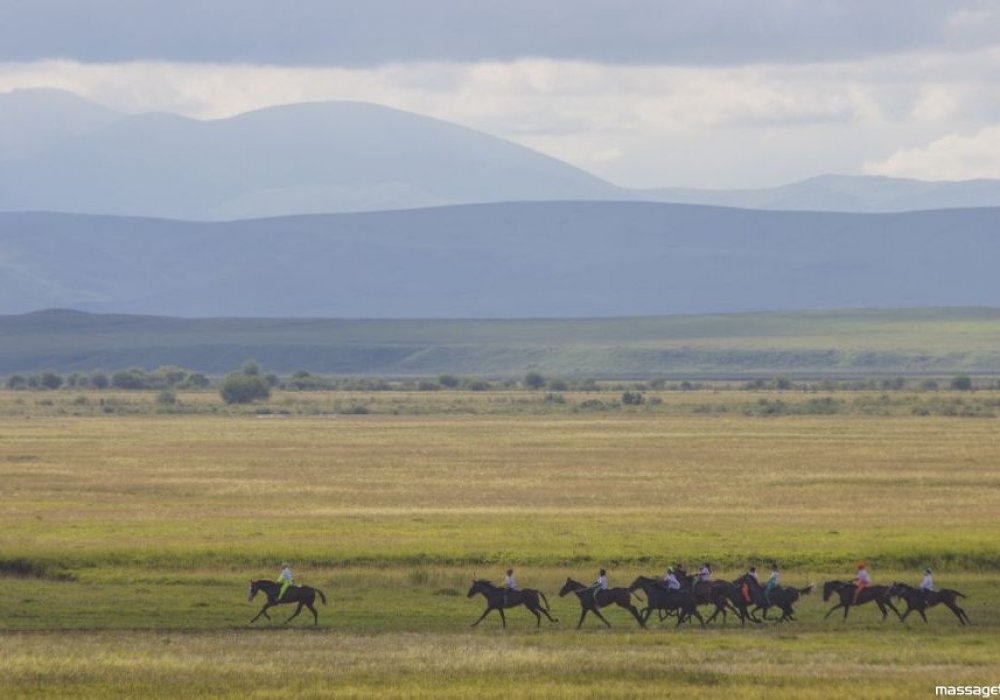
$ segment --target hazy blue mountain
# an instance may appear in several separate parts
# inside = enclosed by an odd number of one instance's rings
[[[556,159],[470,129],[410,113],[369,104],[336,102],[273,107],[222,120],[202,121],[166,114],[143,114],[123,119],[15,162],[0,162],[0,211],[30,211],[37,210],[209,220],[231,219],[301,213],[375,210],[485,201],[628,198],[627,192]]]
[[[1000,180],[979,180],[952,182],[935,182],[874,176],[853,176],[825,175],[778,187],[765,189],[717,190],[666,188],[642,191],[664,202],[696,204],[770,210],[798,210],[852,212],[898,212],[953,208],[990,207],[1000,206]]]
[[[49,148],[73,138],[99,130],[123,118],[123,115],[65,91],[50,89],[19,89],[6,93],[0,93],[0,161],[25,157]]]
[[[14,314],[48,307],[185,316],[266,316],[384,318],[455,318],[619,316],[765,310],[879,307],[999,306],[1000,209],[946,210],[900,214],[851,214],[759,211],[633,202],[552,202],[473,205],[405,211],[303,216],[216,223],[35,213],[0,213],[0,313]]]

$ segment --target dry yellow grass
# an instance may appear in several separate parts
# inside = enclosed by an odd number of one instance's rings
[[[1000,614],[992,596],[1000,581],[1000,443],[996,418],[813,416],[770,418],[649,411],[542,415],[389,415],[256,418],[246,415],[45,416],[22,405],[0,421],[0,559],[36,563],[43,578],[4,578],[0,607],[0,671],[8,695],[48,697],[162,696],[247,697],[328,696],[647,697],[717,690],[738,697],[909,697],[932,694],[935,683],[991,683],[1000,678]],[[848,573],[855,558],[868,557],[877,577],[915,577],[926,562],[938,568],[939,583],[968,591],[973,628],[961,629],[947,612],[933,611],[930,624],[879,623],[867,608],[846,623],[821,620],[827,606],[814,597],[802,602],[799,624],[759,629],[639,631],[618,616],[613,630],[576,632],[574,602],[554,598],[554,589],[566,574],[584,578],[609,561],[618,584],[638,572],[654,573],[670,560],[712,560],[726,574],[779,557],[792,584]],[[245,578],[275,573],[282,558],[292,558],[300,578],[329,589],[319,632],[244,628],[255,607],[245,602]],[[472,635],[466,630],[483,606],[463,596],[471,574],[497,575],[508,562],[518,566],[522,579],[546,590],[563,623],[535,632],[523,611],[513,613],[507,634],[492,619]],[[683,395],[683,401],[710,400],[708,393]],[[52,574],[71,574],[77,581],[47,580]]]

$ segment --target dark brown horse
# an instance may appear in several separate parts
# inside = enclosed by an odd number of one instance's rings
[[[829,610],[823,619],[827,619],[835,610],[843,608],[845,621],[851,607],[865,604],[869,602],[875,602],[882,614],[882,622],[886,619],[888,614],[887,607],[896,613],[898,618],[902,619],[901,615],[888,598],[889,587],[881,585],[877,586],[866,586],[859,595],[855,596],[857,585],[851,582],[839,581],[828,581],[824,583],[823,598],[825,603],[835,592],[841,601]]]
[[[903,622],[909,614],[916,610],[926,623],[927,619],[924,611],[939,604],[948,607],[963,625],[969,624],[970,620],[963,609],[957,605],[957,597],[967,597],[958,591],[951,589],[942,589],[935,591],[928,591],[912,587],[904,583],[894,582],[888,589],[887,596],[893,596],[903,599],[907,605],[907,610],[900,618]]]
[[[490,611],[497,610],[501,618],[504,629],[507,621],[503,610],[523,605],[535,616],[539,628],[541,617],[539,613],[544,614],[552,624],[559,621],[550,615],[548,602],[543,593],[534,589],[511,590],[495,586],[487,580],[473,580],[473,583],[466,597],[471,598],[478,594],[482,594],[486,600],[487,606],[484,612],[472,625],[474,627],[480,623]]]
[[[767,612],[770,607],[777,607],[783,612],[779,622],[795,620],[794,615],[793,604],[803,595],[810,593],[814,587],[813,583],[801,589],[790,587],[776,586],[766,595],[758,580],[749,574],[745,574],[734,582],[734,586],[738,587],[742,594],[744,585],[755,608],[754,612],[760,609],[765,620],[767,619]],[[755,617],[750,611],[749,616],[756,621]]]
[[[267,612],[268,608],[277,605],[292,603],[298,603],[295,611],[285,622],[289,622],[299,614],[304,606],[308,608],[314,616],[314,624],[318,624],[318,614],[313,605],[318,594],[324,606],[327,602],[326,598],[322,591],[308,586],[290,586],[280,600],[276,599],[282,584],[269,580],[251,580],[250,584],[248,600],[252,601],[258,592],[262,592],[267,596],[267,601],[260,611],[250,622],[255,622],[262,615],[269,620],[271,619]]]
[[[677,626],[692,617],[696,617],[704,628],[705,622],[697,609],[693,592],[682,590],[668,590],[658,578],[638,576],[627,589],[631,592],[641,589],[645,594],[647,601],[647,606],[643,612],[643,620],[647,620],[654,609],[678,614]]]
[[[705,622],[711,623],[721,612],[724,624],[727,620],[728,612],[730,609],[739,616],[742,625],[749,616],[746,603],[743,599],[739,588],[734,584],[722,580],[700,581],[685,572],[675,571],[675,575],[683,590],[689,590],[694,594],[696,606],[712,605],[716,608]]]
[[[582,610],[578,626],[580,628],[588,612],[592,612],[610,628],[610,624],[601,613],[599,609],[614,605],[628,610],[633,616],[641,627],[645,628],[645,623],[639,611],[632,603],[632,595],[642,602],[638,595],[623,587],[610,588],[605,590],[596,590],[568,577],[559,594],[561,598],[570,593],[576,594]]]

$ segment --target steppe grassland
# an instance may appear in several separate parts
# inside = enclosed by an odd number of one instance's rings
[[[930,692],[938,682],[994,682],[999,673],[997,589],[1000,554],[1000,448],[996,419],[832,416],[766,418],[653,413],[291,417],[216,416],[38,417],[27,410],[0,423],[0,559],[31,561],[39,577],[2,579],[7,594],[0,599],[0,665],[16,694],[224,695],[419,694],[659,695],[711,686],[741,696],[825,697],[834,691],[905,697]],[[624,616],[613,617],[614,631],[575,633],[575,603],[554,596],[564,577],[591,578],[600,564],[610,562],[615,583],[625,584],[636,572],[657,573],[667,561],[712,559],[726,575],[780,556],[789,584],[847,575],[856,557],[867,556],[879,578],[916,576],[924,561],[938,565],[939,582],[966,591],[974,628],[961,630],[947,611],[931,610],[931,625],[878,623],[874,610],[859,609],[846,624],[821,619],[827,607],[815,597],[800,605],[800,624],[760,629],[637,633]],[[317,635],[301,630],[249,632],[244,625],[257,607],[244,602],[247,578],[275,574],[281,558],[293,559],[299,579],[325,589],[330,598]],[[463,596],[473,575],[497,576],[509,561],[524,582],[545,589],[562,624],[536,633],[526,612],[512,611],[505,636],[491,619],[472,635],[466,628],[483,606]]]

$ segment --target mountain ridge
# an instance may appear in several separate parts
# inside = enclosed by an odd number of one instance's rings
[[[181,222],[161,219],[34,213],[0,213],[0,313],[18,313],[42,307],[70,307],[99,312],[134,312],[181,316],[238,316],[392,318],[490,318],[622,316],[800,309],[883,307],[1000,306],[1000,282],[993,267],[1000,254],[1000,208],[885,214],[848,214],[761,211],[637,202],[522,202],[365,213],[297,216],[227,222]]]

